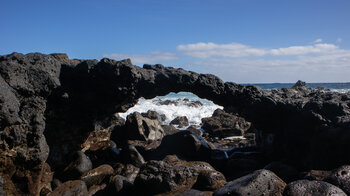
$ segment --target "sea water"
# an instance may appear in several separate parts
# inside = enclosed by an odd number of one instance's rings
[[[195,125],[199,126],[201,123],[201,119],[203,118],[212,116],[213,112],[218,108],[222,109],[224,107],[214,104],[211,100],[202,99],[192,93],[186,92],[180,92],[178,93],[170,93],[165,96],[159,96],[152,99],[148,99],[140,98],[135,106],[131,108],[125,113],[119,113],[120,117],[126,118],[127,115],[131,113],[136,112],[142,113],[151,110],[155,111],[166,116],[166,120],[162,123],[168,124],[175,118],[179,116],[185,116],[188,118],[190,125]],[[345,93],[350,92],[350,83],[307,83],[307,88],[316,88],[321,87],[333,91],[341,93]],[[295,83],[271,83],[269,84],[242,84],[245,85],[255,85],[260,87],[265,90],[269,90],[283,88],[288,88],[292,87]],[[204,106],[194,107],[190,106],[183,100],[187,98],[191,101],[200,101]],[[177,101],[177,105],[173,104],[165,105],[159,104],[160,102],[167,100]]]

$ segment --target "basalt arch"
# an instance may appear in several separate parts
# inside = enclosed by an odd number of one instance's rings
[[[108,59],[97,60],[70,60],[66,55],[60,54],[45,55],[37,53],[26,55],[16,53],[0,57],[1,108],[0,113],[1,152],[4,156],[0,159],[1,163],[7,162],[5,167],[0,170],[6,184],[17,174],[22,178],[17,179],[21,189],[29,189],[30,194],[37,194],[42,171],[50,149],[50,157],[47,162],[54,162],[56,158],[63,158],[61,149],[56,147],[63,143],[77,148],[88,132],[92,130],[94,122],[103,119],[111,114],[125,110],[134,105],[139,97],[151,98],[171,92],[187,91],[210,100],[219,105],[224,106],[225,110],[236,114],[252,122],[259,131],[261,140],[259,144],[262,152],[277,160],[284,158],[290,160],[294,164],[302,168],[331,168],[350,161],[346,150],[350,148],[350,117],[350,95],[310,90],[303,87],[276,91],[265,91],[253,86],[243,86],[228,82],[225,83],[217,77],[209,74],[201,74],[159,65],[146,65],[142,68],[131,64],[130,60],[116,61]],[[13,184],[4,187],[13,188]],[[8,156],[9,152],[17,152]],[[19,175],[25,172],[27,176]]]

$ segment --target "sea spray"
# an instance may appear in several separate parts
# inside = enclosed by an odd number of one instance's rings
[[[153,110],[160,114],[164,114],[166,116],[166,120],[162,124],[168,124],[175,118],[179,116],[187,116],[190,125],[200,125],[202,118],[210,117],[216,109],[223,109],[223,107],[215,104],[211,100],[202,99],[192,93],[184,92],[180,92],[178,93],[170,93],[165,96],[159,96],[152,99],[146,99],[141,97],[136,105],[131,108],[124,113],[119,113],[120,116],[125,119],[128,114],[135,112],[143,113],[149,110]],[[167,101],[167,105],[163,103]],[[202,104],[198,104],[199,101]]]

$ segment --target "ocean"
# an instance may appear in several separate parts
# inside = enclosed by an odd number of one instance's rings
[[[180,92],[178,93],[170,93],[165,96],[158,96],[152,99],[148,99],[140,98],[137,104],[124,113],[119,113],[120,116],[125,119],[128,114],[135,112],[143,113],[152,110],[165,115],[166,119],[162,124],[168,124],[175,118],[179,116],[187,116],[190,125],[200,126],[202,117],[203,118],[212,116],[213,112],[217,109],[221,109],[224,107],[214,104],[211,100],[202,99],[192,93],[186,92]],[[306,83],[307,87],[312,88],[316,88],[321,87],[333,91],[341,93],[345,93],[350,92],[350,83]],[[265,90],[269,90],[283,88],[288,88],[293,87],[294,83],[266,83],[262,84],[241,84],[244,85],[255,85]],[[188,104],[188,101],[192,102],[198,101],[204,104],[201,106],[196,106]],[[172,101],[170,104],[160,104],[167,100]],[[189,99],[187,101],[184,99]]]

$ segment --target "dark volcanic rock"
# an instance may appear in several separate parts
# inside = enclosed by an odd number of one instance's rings
[[[127,139],[134,140],[141,140],[145,141],[156,140],[161,140],[164,135],[164,131],[161,126],[158,120],[152,120],[148,118],[143,117],[140,113],[136,112],[134,112],[134,113],[127,116],[127,119],[125,125],[125,130],[127,137]]]
[[[170,135],[178,132],[181,130],[176,129],[173,125],[162,125],[162,127],[165,133],[165,135]]]
[[[332,171],[328,177],[325,180],[330,183],[342,189],[346,194],[350,195],[350,165],[344,165]]]
[[[181,128],[185,126],[188,126],[189,124],[188,120],[186,116],[179,116],[177,117],[170,122],[171,125],[178,125],[179,128]]]
[[[72,158],[72,160],[69,164],[64,170],[62,177],[65,180],[71,180],[79,178],[82,175],[86,172],[92,169],[92,163],[89,158],[89,157],[84,154],[84,153],[80,151],[76,151],[78,152],[73,153],[71,160]]]
[[[133,145],[130,145],[122,151],[122,157],[124,162],[130,163],[136,166],[137,167],[141,167],[145,162],[144,158],[143,157]]]
[[[203,122],[202,128],[207,131],[210,135],[217,137],[241,136],[250,128],[251,124],[251,123],[248,122],[243,118],[227,113],[224,110],[216,109],[212,117],[202,119],[202,124]]]
[[[286,185],[281,179],[272,172],[268,170],[258,170],[253,173],[242,177],[230,182],[221,188],[215,191],[213,195],[215,196],[224,195],[278,195],[282,195],[284,189]]]
[[[127,178],[129,182],[133,183],[138,174],[140,170],[139,168],[131,164],[126,164],[126,165],[119,163],[114,166],[116,174],[123,176]]]
[[[162,122],[166,120],[166,116],[163,114],[159,114],[155,111],[149,110],[145,113],[141,113],[142,116],[153,120],[159,120],[157,121]]]
[[[133,188],[133,184],[126,178],[125,177],[120,175],[117,175],[112,177],[106,191],[103,195],[130,195]]]
[[[339,188],[333,185],[326,182],[320,181],[319,181],[298,180],[291,183],[286,186],[283,195],[290,196],[318,195],[323,196],[346,196],[346,194]]]
[[[288,89],[264,91],[254,86],[243,86],[229,82],[225,83],[214,75],[196,73],[159,65],[146,65],[142,68],[132,65],[130,60],[116,61],[110,59],[92,60],[70,60],[66,55],[60,54],[47,55],[35,53],[25,55],[17,53],[0,56],[0,155],[0,175],[3,179],[5,188],[8,194],[39,194],[44,165],[47,160],[53,171],[62,171],[67,163],[65,159],[69,153],[80,150],[91,132],[95,130],[96,122],[100,122],[118,112],[125,111],[136,103],[140,97],[151,98],[171,92],[188,91],[222,106],[228,111],[232,112],[252,123],[256,129],[256,142],[262,153],[274,160],[285,160],[300,169],[332,169],[350,162],[348,151],[350,147],[350,93],[342,94],[320,89],[309,89],[301,85]],[[154,124],[147,124],[147,119],[135,124],[139,130],[129,135],[145,141],[162,138],[162,131],[148,132]],[[117,133],[129,133],[124,126],[119,126]],[[102,123],[101,127],[108,130],[107,124]],[[119,145],[118,135],[113,139]]]
[[[190,131],[181,131],[174,134],[165,136],[162,141],[158,148],[150,152],[148,159],[161,159],[168,155],[174,154],[186,160],[198,160],[205,161],[209,160],[211,151],[212,149],[210,145],[201,137]]]
[[[50,195],[51,196],[72,196],[70,195],[79,196],[84,196],[88,195],[88,191],[86,186],[84,182],[80,180],[76,180],[72,181],[68,181],[64,183],[60,186],[55,189]]]
[[[43,167],[48,155],[49,150],[43,133],[45,128],[45,119],[44,114],[48,97],[53,90],[61,84],[59,78],[61,66],[61,62],[49,55],[45,55],[37,53],[33,53],[26,55],[14,53],[12,55],[0,56],[0,154],[3,155],[0,159],[0,174],[3,178],[5,187],[8,187],[7,194],[31,194],[35,195],[39,194]]]
[[[135,181],[135,187],[140,193],[148,195],[149,194],[155,194],[176,191],[183,189],[190,188],[196,183],[198,175],[203,172],[214,173],[206,179],[212,179],[216,177],[220,181],[210,184],[210,180],[206,181],[209,183],[201,182],[197,184],[203,188],[207,186],[215,186],[215,183],[221,183],[219,182],[225,178],[220,173],[215,170],[212,166],[205,162],[191,162],[181,161],[175,156],[168,156],[162,161],[156,161],[152,160],[148,162],[141,168],[140,172]]]

